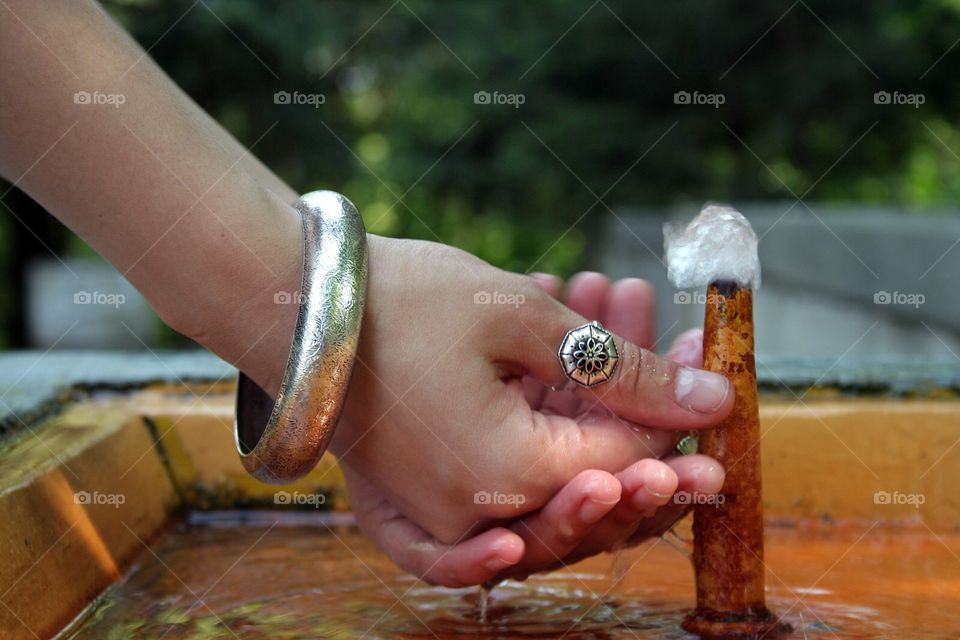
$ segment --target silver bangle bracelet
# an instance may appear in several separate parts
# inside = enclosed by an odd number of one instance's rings
[[[367,266],[366,234],[361,217],[352,203],[340,194],[330,191],[315,191],[302,196],[294,205],[302,219],[304,242],[302,286],[298,297],[299,312],[284,375],[276,401],[245,374],[239,373],[236,402],[235,439],[242,464],[249,473],[262,481],[274,484],[288,483],[301,477],[313,469],[330,443],[343,407],[358,346],[366,292]]]

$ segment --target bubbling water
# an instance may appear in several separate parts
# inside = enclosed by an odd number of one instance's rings
[[[688,225],[672,222],[664,224],[664,242],[669,281],[680,289],[700,287],[719,281],[730,281],[741,287],[758,289],[760,284],[760,267],[757,250],[758,239],[749,222],[740,212],[727,205],[708,203]]]

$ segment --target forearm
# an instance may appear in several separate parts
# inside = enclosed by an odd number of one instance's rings
[[[17,64],[6,64],[0,79],[0,170],[103,255],[142,292],[164,320],[228,360],[240,364],[263,385],[276,388],[295,318],[295,305],[273,305],[274,291],[295,291],[299,284],[302,246],[298,216],[290,206],[297,195],[252,156],[187,96],[91,1],[58,2],[9,1],[0,28],[0,58]],[[76,92],[123,96],[121,104],[75,104]]]

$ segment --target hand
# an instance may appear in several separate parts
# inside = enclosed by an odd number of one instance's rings
[[[564,333],[585,319],[546,294],[531,278],[503,273],[463,253],[439,245],[371,238],[370,301],[353,389],[334,446],[344,464],[364,528],[385,549],[415,573],[430,575],[428,550],[475,535],[450,551],[462,560],[436,581],[473,583],[533,555],[531,542],[503,526],[528,513],[531,529],[549,526],[576,538],[611,511],[630,490],[630,476],[612,476],[642,458],[662,456],[672,448],[674,435],[651,428],[686,429],[711,426],[729,410],[733,397],[724,379],[679,367],[629,343],[619,343],[623,360],[614,380],[595,390],[576,390],[580,414],[560,396],[543,390],[566,384],[554,354]],[[297,291],[301,264],[301,224],[291,204],[297,195],[220,128],[154,65],[140,64],[147,54],[113,25],[95,2],[69,2],[53,13],[39,3],[19,2],[19,23],[3,30],[3,53],[15,52],[19,63],[0,75],[0,139],[0,170],[83,238],[131,280],[169,325],[242,369],[271,394],[278,390],[296,318],[296,306],[276,304],[276,293]],[[68,96],[79,88],[119,86],[115,71],[137,67],[120,86],[129,100],[125,109],[85,109],[82,118]],[[24,24],[55,33],[65,20],[74,26],[70,37],[52,43],[71,59],[71,70]],[[481,291],[510,294],[518,304],[474,304],[473,295]],[[509,496],[510,502],[476,504],[476,492]],[[463,571],[477,557],[486,560],[485,577]],[[420,544],[409,544],[416,532],[423,535]]]
[[[532,550],[531,540],[500,525],[550,505],[531,517],[532,531],[547,524],[579,542],[585,532],[612,510],[621,520],[632,506],[619,506],[624,483],[632,497],[643,486],[660,486],[658,500],[664,500],[672,480],[657,461],[630,467],[640,459],[666,455],[673,448],[677,431],[711,426],[727,415],[733,400],[727,381],[720,376],[685,368],[618,338],[622,361],[614,379],[597,388],[549,394],[546,389],[567,383],[554,353],[566,331],[586,320],[551,297],[530,278],[502,272],[465,253],[437,244],[371,238],[371,284],[361,348],[345,416],[333,445],[343,465],[360,524],[369,535],[403,567],[436,582],[453,585],[478,583],[517,563]],[[501,296],[492,304],[476,304],[474,294],[484,291]],[[594,536],[582,540],[584,553],[606,538]],[[506,498],[477,505],[477,492]],[[529,566],[530,570],[558,561],[555,553]],[[444,547],[481,531],[481,535],[451,549]],[[558,517],[570,510],[572,496],[578,517]],[[573,479],[573,483],[551,502],[551,498]],[[474,561],[484,560],[482,572]]]
[[[573,563],[599,553],[637,544],[647,538],[662,534],[689,511],[690,507],[674,499],[677,492],[706,495],[718,492],[724,483],[724,470],[717,461],[703,455],[673,456],[662,461],[649,458],[641,460],[615,475],[621,486],[621,498],[618,504],[596,523],[578,520],[576,506],[586,498],[582,489],[584,473],[565,487],[538,513],[523,517],[509,527],[526,542],[526,553],[520,562],[497,575],[493,581],[509,578],[523,579],[530,573]],[[591,320],[598,320],[607,328],[645,348],[653,348],[653,290],[644,280],[626,279],[612,285],[605,276],[595,273],[580,273],[569,282],[564,300],[567,305]],[[680,335],[667,354],[667,358],[685,366],[702,368],[702,330],[694,329]],[[534,277],[552,296],[559,297],[563,283],[558,277],[535,273]],[[558,523],[575,522],[565,530]]]

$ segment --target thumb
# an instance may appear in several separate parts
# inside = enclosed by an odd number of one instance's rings
[[[500,335],[505,336],[494,345],[495,357],[512,365],[553,388],[568,388],[592,405],[605,408],[628,421],[652,427],[686,429],[711,427],[721,421],[732,408],[735,395],[728,380],[721,375],[677,363],[611,334],[618,356],[618,361],[609,379],[589,388],[578,385],[568,378],[558,355],[562,343],[570,330],[586,323],[586,319],[542,292],[530,296],[515,311],[519,326]]]

